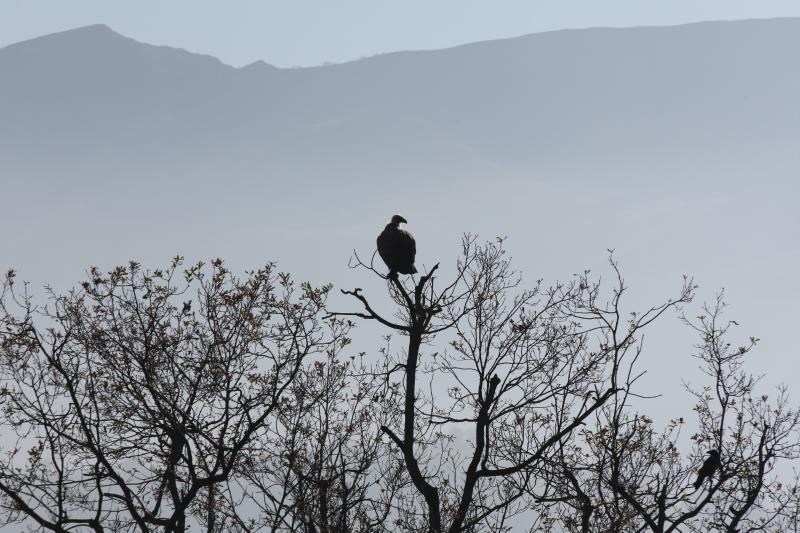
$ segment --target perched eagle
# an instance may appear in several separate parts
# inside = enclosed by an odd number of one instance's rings
[[[709,457],[704,462],[698,472],[697,478],[694,484],[695,490],[699,489],[705,480],[711,477],[720,466],[720,455],[718,450],[713,449],[708,452]]]
[[[408,223],[401,215],[394,215],[381,234],[377,237],[377,248],[381,257],[390,270],[389,275],[390,278],[395,277],[399,274],[415,274],[417,271],[414,265],[416,250],[416,246],[415,241],[411,234],[406,231],[399,228],[399,223]]]

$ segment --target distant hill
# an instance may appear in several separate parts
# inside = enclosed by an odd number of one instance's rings
[[[278,69],[261,62],[237,70],[215,59],[172,48],[143,44],[121,36],[105,26],[90,26],[27,41],[0,49],[0,118],[0,154],[25,170],[31,154],[47,148],[50,164],[57,160],[85,162],[91,153],[94,166],[114,168],[117,164],[150,166],[146,160],[162,165],[196,157],[201,171],[208,160],[231,157],[293,177],[325,174],[356,179],[386,172],[424,179],[464,175],[557,176],[561,171],[591,179],[589,168],[612,173],[620,157],[637,168],[643,158],[692,157],[704,162],[721,156],[797,145],[800,131],[800,18],[695,24],[663,28],[597,29],[551,32],[433,51],[392,53],[339,65],[297,69]]]

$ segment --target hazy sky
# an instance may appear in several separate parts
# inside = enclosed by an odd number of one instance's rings
[[[407,0],[391,2],[380,0],[238,0],[231,2],[204,0],[119,0],[0,0],[0,46],[50,33],[85,25],[103,23],[126,35],[148,43],[169,45],[215,56],[232,65],[239,66],[260,59],[279,66],[316,65],[325,61],[340,62],[378,53],[398,50],[441,48],[464,43],[556,29],[601,26],[666,25],[705,20],[800,16],[800,2],[792,0],[506,0],[499,2],[468,0]]]

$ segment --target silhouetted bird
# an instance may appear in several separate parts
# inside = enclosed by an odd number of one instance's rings
[[[401,215],[394,215],[381,234],[377,237],[377,248],[381,257],[390,270],[389,275],[390,278],[396,278],[398,273],[403,274],[412,274],[417,272],[414,265],[416,250],[416,246],[415,241],[411,234],[406,231],[399,228],[399,223],[408,223]]]
[[[501,380],[497,374],[494,374],[492,378],[490,379],[490,383],[487,394],[487,403],[491,402],[494,398],[496,394],[496,390]]]
[[[697,480],[694,483],[695,490],[699,489],[703,482],[714,474],[720,465],[720,455],[718,450],[713,449],[708,452],[709,457],[704,462],[698,472]]]

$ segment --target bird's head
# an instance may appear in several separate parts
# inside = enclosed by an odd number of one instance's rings
[[[391,220],[391,224],[396,226],[400,224],[401,223],[407,223],[407,220],[403,217],[399,215],[394,215]]]
[[[719,457],[719,451],[715,449],[712,449],[707,452],[708,455],[712,457]]]

